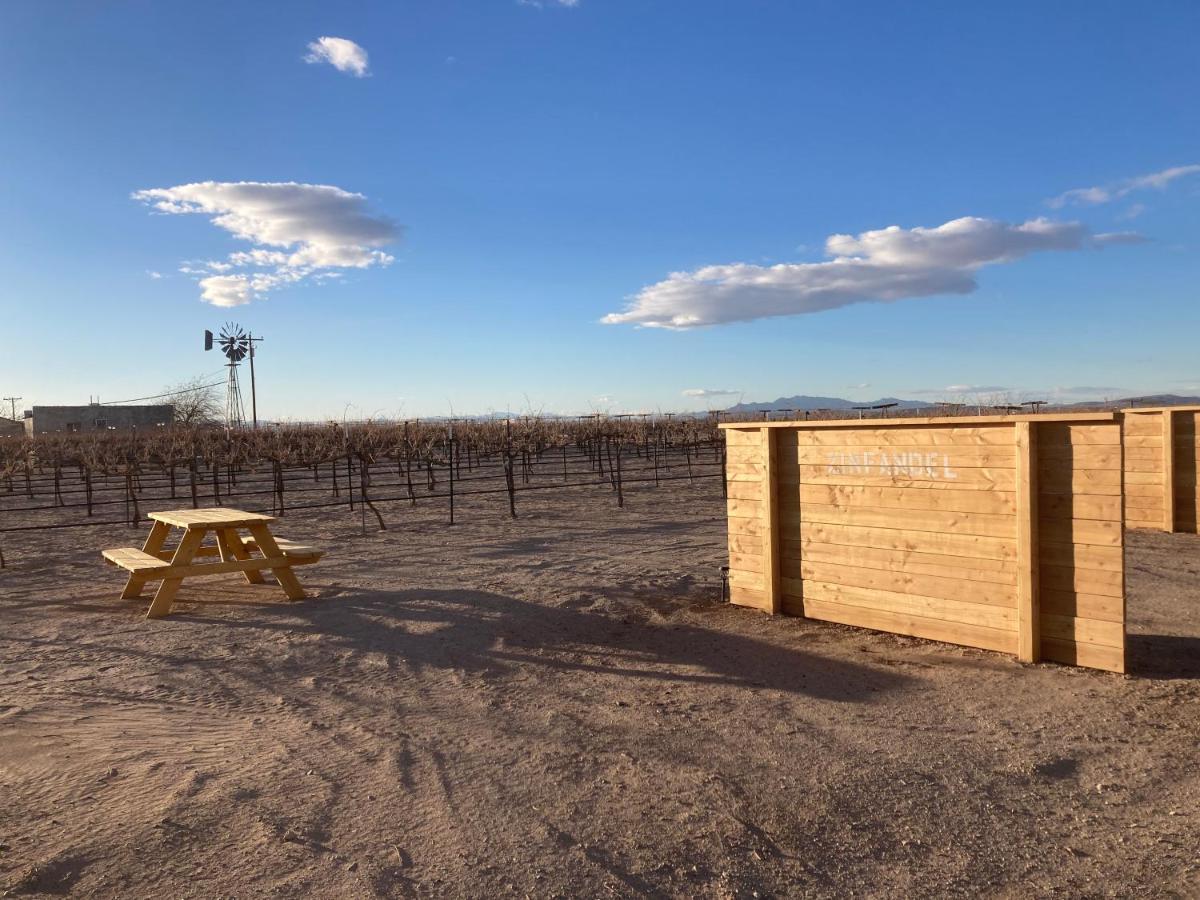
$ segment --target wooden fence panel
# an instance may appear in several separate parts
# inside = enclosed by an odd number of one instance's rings
[[[1043,658],[1117,671],[1124,671],[1124,592],[1122,510],[1123,459],[1120,426],[1114,414],[1082,414],[1066,417],[977,417],[942,419],[727,424],[731,600],[740,605],[1011,653],[1028,662]]]
[[[1125,515],[1126,527],[1197,533],[1200,522],[1200,483],[1196,477],[1200,461],[1200,407],[1182,407],[1127,409],[1122,412],[1124,441]]]

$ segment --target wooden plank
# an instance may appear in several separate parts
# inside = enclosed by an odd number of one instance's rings
[[[1063,461],[1053,460],[1040,461],[1038,468],[1038,480],[1041,493],[1072,493],[1120,496],[1122,485],[1122,473],[1120,469],[1078,469]]]
[[[1015,652],[1016,638],[1015,630],[998,629],[958,622],[953,622],[897,612],[890,612],[823,600],[805,598],[806,617],[843,624],[1008,653]]]
[[[807,560],[784,569],[784,591],[790,594],[798,593],[800,579],[855,588],[864,588],[979,604],[1015,608],[1015,591],[1012,585],[917,573],[892,571],[832,563]],[[801,577],[788,577],[793,571]]]
[[[1039,569],[1042,591],[1071,591],[1089,594],[1095,594],[1113,598],[1123,598],[1123,572],[1118,570],[1107,571],[1075,567],[1072,562],[1065,565],[1051,563],[1043,556]]]
[[[848,471],[831,471],[827,465],[799,465],[797,471],[781,474],[780,483],[786,483],[797,480],[813,484],[838,484],[855,486],[905,487],[941,490],[995,490],[1012,491],[1014,483],[1014,470],[1010,468],[970,468],[955,470],[953,478],[933,477],[919,471],[902,474],[898,471],[870,474],[854,474]]]
[[[805,541],[803,545],[803,560],[834,565],[933,576],[959,580],[1006,585],[1010,591],[1016,585],[1016,571],[1014,562],[923,553],[901,550],[846,546]],[[792,557],[785,553],[782,559],[782,571],[797,576],[802,562],[800,557]]]
[[[940,554],[951,556],[1016,561],[1017,553],[1015,540],[968,535],[905,531],[896,529],[814,524],[802,524],[798,536],[785,525],[780,529],[787,553],[801,552],[801,543],[812,541],[820,543]]]
[[[762,541],[760,535],[744,535],[731,532],[728,537],[728,544],[730,553],[750,553],[757,556],[761,554]]]
[[[1123,547],[1106,547],[1076,544],[1063,544],[1043,540],[1038,542],[1041,561],[1051,565],[1071,566],[1120,573],[1123,568]]]
[[[785,452],[794,447],[880,448],[894,446],[916,449],[990,447],[1003,450],[1011,447],[1010,424],[997,426],[948,428],[943,426],[919,428],[901,428],[860,427],[828,430],[800,430],[784,432],[789,436],[781,446]]]
[[[761,445],[760,426],[737,426],[724,429],[727,447],[730,451],[733,447],[748,446],[756,449]]]
[[[755,573],[760,575],[764,570],[762,553],[753,553],[731,552],[729,556],[729,565],[731,570],[738,570],[749,573]]]
[[[1084,618],[1109,622],[1124,622],[1124,600],[1120,597],[1105,596],[1068,590],[1054,590],[1044,589],[1045,580],[1040,595],[1040,603],[1042,614]]]
[[[931,449],[930,445],[899,444],[871,445],[803,446],[785,452],[787,461],[803,465],[817,465],[852,474],[922,474],[930,477],[951,478],[957,468],[1013,468],[1014,456],[1011,447],[985,446],[944,446]]]
[[[1039,509],[1042,521],[1052,518],[1059,518],[1079,520],[1120,521],[1122,504],[1120,495],[1053,494],[1039,493]]]
[[[1174,417],[1171,411],[1165,409],[1161,414],[1163,449],[1162,476],[1163,492],[1162,529],[1168,533],[1175,532],[1175,508],[1174,489],[1176,482],[1175,462],[1174,423]]]
[[[1045,447],[1039,443],[1039,460],[1068,460],[1073,467],[1084,469],[1106,469],[1117,470],[1121,468],[1122,455],[1120,445],[1085,446],[1062,444]]]
[[[758,501],[763,499],[764,491],[762,480],[749,482],[730,480],[727,486],[727,498],[732,499],[749,500]]]
[[[199,527],[205,530],[215,527],[236,528],[274,521],[275,517],[268,515],[221,507],[174,510],[148,513],[148,518],[174,526],[187,529]]]
[[[1119,519],[1113,521],[1065,519],[1056,516],[1040,518],[1040,533],[1043,540],[1058,543],[1118,547],[1122,545],[1122,524]]]
[[[896,508],[879,508],[848,505],[838,506],[818,504],[804,504],[785,508],[781,523],[793,534],[797,532],[799,523],[813,523],[898,529],[905,532],[952,533],[1007,538],[1016,538],[1014,516],[932,510],[911,510]]]
[[[923,427],[942,427],[993,426],[1025,421],[1048,422],[1094,423],[1117,421],[1117,412],[1097,412],[1046,413],[1030,414],[1002,415],[902,417],[864,421],[856,417],[836,420],[802,420],[747,423],[737,422],[720,423],[720,430],[754,428],[778,428],[798,430],[833,428],[860,428],[865,424],[875,427],[891,428],[916,426]]]
[[[764,518],[762,501],[742,500],[730,498],[727,501],[727,515],[732,518],[744,518],[760,520]]]
[[[730,602],[735,605],[745,606],[761,610],[766,606],[765,592],[760,589],[752,589],[730,582]]]
[[[1041,648],[1043,658],[1057,662],[1121,673],[1126,671],[1124,649],[1094,644],[1066,641],[1050,638],[1043,638]]]
[[[809,580],[804,581],[804,595],[806,599],[841,604],[879,611],[939,620],[949,623],[958,623],[1012,631],[1016,630],[1016,610],[1010,605],[1004,606],[896,592]]]
[[[1085,425],[1042,421],[1038,423],[1039,435],[1039,449],[1068,445],[1101,446],[1120,446],[1122,437],[1121,428],[1114,424]]]
[[[1039,580],[1038,571],[1039,552],[1038,487],[1039,465],[1036,427],[1027,422],[1015,425],[1014,438],[1017,462],[1016,489],[1017,575],[1016,597],[1017,619],[1017,656],[1023,662],[1037,662],[1040,651],[1040,613],[1038,601]]]
[[[753,571],[744,571],[731,568],[728,574],[730,585],[751,589],[762,594],[765,601],[765,581],[761,570]],[[760,608],[766,610],[765,606]]]
[[[784,509],[804,503],[827,505],[846,505],[913,510],[939,510],[951,512],[970,512],[1003,515],[1015,514],[1015,491],[935,491],[918,488],[862,486],[835,484],[805,484],[793,485],[796,489],[779,496]]]

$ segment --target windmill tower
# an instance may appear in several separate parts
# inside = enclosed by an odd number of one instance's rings
[[[250,350],[250,338],[241,328],[233,323],[226,323],[221,330],[218,343],[222,352],[228,360],[226,365],[228,370],[227,384],[226,411],[225,415],[227,430],[244,426],[244,412],[237,370],[238,365]],[[213,342],[211,332],[205,332],[205,350],[212,349]]]

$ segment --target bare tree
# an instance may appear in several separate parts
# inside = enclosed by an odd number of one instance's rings
[[[202,377],[194,377],[166,389],[174,406],[174,420],[177,425],[196,426],[216,424],[222,420],[222,405],[216,385],[210,384]]]

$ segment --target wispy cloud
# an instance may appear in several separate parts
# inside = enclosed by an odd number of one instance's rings
[[[368,53],[363,47],[348,39],[337,37],[322,36],[317,40],[308,44],[308,53],[304,58],[305,62],[316,64],[328,63],[340,71],[348,73],[360,78],[368,76]]]
[[[742,263],[705,266],[689,272],[677,272],[635,294],[625,311],[604,316],[603,323],[676,329],[818,312],[862,302],[882,302],[947,294],[969,294],[978,288],[974,273],[983,266],[1011,262],[1038,251],[1065,251],[1143,240],[1133,233],[1095,235],[1079,222],[1054,222],[1041,217],[1016,225],[983,218],[963,217],[938,226],[907,229],[895,226],[854,235],[834,234],[825,241],[829,261],[765,266]]]
[[[580,0],[517,0],[518,5],[528,6],[536,8],[556,7],[567,8],[573,8],[580,5]]]
[[[1164,190],[1175,180],[1187,176],[1200,173],[1200,164],[1191,164],[1170,168],[1104,185],[1080,188],[1069,190],[1047,201],[1048,206],[1056,209],[1071,205],[1080,206],[1104,204],[1125,197],[1136,191],[1151,189]]]
[[[734,395],[740,393],[737,389],[716,389],[692,388],[681,391],[682,396],[692,398],[708,398]]]
[[[146,276],[153,280],[158,280],[163,278],[163,274],[155,270],[146,270]]]
[[[324,281],[336,273],[330,270],[388,265],[394,258],[381,249],[399,238],[400,230],[390,219],[369,212],[365,196],[328,185],[248,182],[206,182],[137,191],[131,196],[165,214],[199,214],[209,216],[212,224],[253,245],[252,249],[230,253],[225,260],[186,262],[179,271],[199,277],[203,301],[222,307],[241,306],[270,291],[311,278]]]

